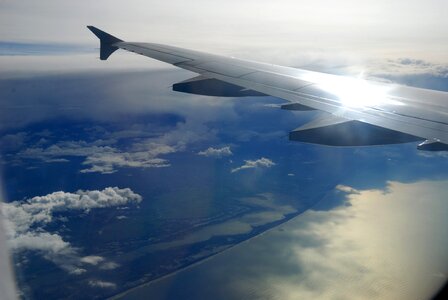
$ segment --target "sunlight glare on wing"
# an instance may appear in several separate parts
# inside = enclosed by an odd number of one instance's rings
[[[385,87],[374,85],[362,79],[341,78],[338,80],[333,80],[323,84],[325,90],[334,94],[338,97],[344,106],[353,107],[369,107],[376,106],[387,101],[387,91]]]
[[[391,87],[379,84],[358,78],[342,77],[324,74],[318,74],[316,73],[310,78],[305,79],[316,83],[317,86],[327,93],[335,96],[345,107],[356,107],[360,108],[365,107],[375,107],[384,104],[400,105],[401,103],[394,100],[388,95]]]

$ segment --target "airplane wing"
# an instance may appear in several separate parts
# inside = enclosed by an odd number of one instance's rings
[[[199,76],[173,85],[173,90],[187,93],[227,97],[260,96],[269,95],[289,101],[280,107],[289,110],[319,110],[323,112],[320,117],[290,132],[290,140],[336,146],[362,146],[424,141],[417,146],[419,150],[440,151],[448,151],[448,93],[444,92],[410,87],[394,84],[388,84],[334,75],[222,56],[165,45],[149,43],[125,42],[93,26],[87,26],[100,40],[100,60],[106,60],[116,49],[122,49],[162,61],[198,74]]]

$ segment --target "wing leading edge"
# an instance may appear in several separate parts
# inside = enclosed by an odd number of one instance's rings
[[[92,26],[87,26],[100,40],[100,60],[106,60],[116,49],[122,49],[162,61],[199,74],[199,76],[173,85],[173,90],[181,92],[205,95],[235,97],[269,95],[289,101],[280,108],[290,110],[321,110],[324,116],[292,131],[289,136],[291,140],[335,146],[356,146],[386,144],[423,141],[417,149],[433,151],[448,150],[448,93],[391,84],[386,84],[286,67],[244,60],[159,44],[126,42]]]

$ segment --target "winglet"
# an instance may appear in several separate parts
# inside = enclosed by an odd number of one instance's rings
[[[93,26],[87,26],[87,28],[95,34],[100,40],[100,59],[103,60],[107,60],[108,57],[114,52],[119,48],[113,45],[119,42],[123,42],[123,41],[97,28]]]

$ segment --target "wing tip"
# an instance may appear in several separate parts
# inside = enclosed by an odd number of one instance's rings
[[[97,37],[100,39],[100,59],[103,60],[107,60],[110,55],[118,49],[118,47],[114,46],[114,44],[119,42],[123,42],[123,40],[119,39],[112,35],[106,32],[101,30],[96,27],[91,25],[87,25],[86,27]]]

